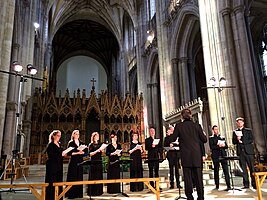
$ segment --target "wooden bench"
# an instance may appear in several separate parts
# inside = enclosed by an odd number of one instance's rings
[[[160,200],[160,193],[159,182],[159,178],[131,178],[129,179],[118,179],[100,180],[81,181],[69,182],[63,182],[53,183],[53,186],[55,186],[55,200],[58,200],[63,197],[66,192],[74,185],[94,184],[116,183],[128,182],[144,182],[151,191],[156,194],[156,200]],[[59,186],[66,186],[63,190],[61,194],[59,194]],[[155,181],[156,183],[156,188],[155,188],[150,185],[150,181]]]
[[[262,195],[261,188],[265,179],[267,175],[267,171],[265,172],[254,172],[253,174],[255,177],[256,185],[258,196],[258,200],[262,200]]]
[[[12,189],[21,188],[28,188],[32,193],[38,200],[45,200],[45,193],[46,187],[50,184],[46,183],[32,183],[28,184],[0,184],[0,188],[7,188],[11,189],[12,187]],[[35,189],[40,188],[41,186],[41,194]]]

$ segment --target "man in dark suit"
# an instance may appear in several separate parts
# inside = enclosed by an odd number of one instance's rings
[[[236,120],[237,128],[235,131],[233,131],[232,143],[237,145],[237,156],[238,154],[241,168],[243,171],[243,188],[249,188],[249,182],[247,166],[248,166],[250,171],[251,183],[253,188],[256,189],[255,179],[253,175],[252,175],[255,170],[254,169],[254,150],[253,141],[254,141],[253,137],[252,130],[244,127],[244,118],[240,117],[239,116]]]
[[[211,151],[211,157],[213,162],[214,168],[214,177],[216,188],[217,189],[219,189],[219,170],[220,162],[222,167],[225,178],[226,183],[227,187],[226,191],[230,190],[231,189],[230,184],[230,177],[229,173],[227,160],[220,159],[227,156],[226,150],[228,147],[228,146],[224,138],[222,138],[219,134],[219,129],[217,125],[214,125],[212,128],[213,134],[214,135],[209,138],[209,144]]]
[[[203,131],[199,123],[195,123],[191,120],[192,118],[191,110],[188,108],[182,110],[181,114],[184,121],[175,126],[174,132],[174,136],[179,138],[180,151],[181,157],[181,162],[183,169],[185,188],[185,193],[188,200],[194,200],[192,193],[193,193],[193,189],[192,176],[194,177],[195,182],[198,196],[198,200],[204,200],[204,188],[203,183],[202,162],[202,158],[201,143],[207,143],[207,138]]]
[[[159,177],[159,164],[161,157],[162,159],[161,151],[160,142],[157,144],[153,143],[155,138],[155,130],[154,128],[150,128],[150,137],[146,138],[145,141],[145,149],[147,150],[147,154],[149,173],[149,177],[151,178],[155,177]],[[154,182],[150,182],[151,186],[154,187]]]
[[[175,172],[175,176],[177,187],[178,188],[183,188],[180,186],[179,173],[179,165],[180,155],[180,151],[175,149],[173,149],[167,151],[167,158],[169,163],[170,181],[170,189],[174,189],[174,170]],[[172,136],[174,129],[172,126],[170,126],[166,134],[166,136],[164,142],[164,147],[178,147],[178,142],[172,140]]]

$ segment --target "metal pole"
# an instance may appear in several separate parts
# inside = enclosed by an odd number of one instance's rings
[[[19,125],[21,109],[21,99],[22,89],[22,85],[24,81],[24,77],[22,76],[20,76],[19,89],[18,93],[17,108],[16,117],[15,130],[15,134],[13,148],[14,148],[12,152],[12,162],[11,181],[11,185],[13,184],[15,175],[16,159],[18,153],[20,149],[17,148],[19,148],[17,138],[18,140],[19,130]]]

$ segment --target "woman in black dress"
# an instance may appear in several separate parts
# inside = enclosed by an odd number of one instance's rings
[[[72,147],[74,148],[69,152],[68,153],[69,156],[71,156],[68,167],[67,177],[66,181],[68,182],[75,181],[83,181],[83,165],[78,165],[79,162],[80,164],[83,160],[83,156],[84,152],[83,150],[78,150],[78,148],[80,145],[84,145],[84,143],[79,140],[79,130],[75,130],[72,132],[71,139],[68,144],[67,148]],[[64,196],[69,198],[67,199],[82,198],[83,196],[83,185],[73,185],[70,189]]]
[[[129,155],[130,153],[130,159],[132,159],[132,161],[130,164],[130,178],[143,178],[143,173],[142,160],[141,155],[143,151],[141,144],[138,140],[138,136],[139,136],[137,132],[133,132],[132,136],[132,140],[130,146]],[[130,191],[134,192],[137,191],[142,191],[144,188],[143,182],[131,182],[130,185]]]
[[[59,130],[55,130],[50,133],[49,138],[49,142],[47,146],[46,150],[48,157],[48,159],[46,163],[46,169],[45,182],[50,184],[49,185],[46,189],[46,195],[45,199],[48,200],[54,200],[55,192],[55,188],[53,185],[54,182],[62,182],[63,180],[63,156],[65,156],[61,147],[59,141],[61,137],[61,133]],[[62,187],[59,187],[59,193],[63,192],[62,191]]]
[[[89,180],[103,180],[103,174],[102,157],[102,153],[104,149],[100,149],[101,145],[99,141],[99,133],[97,132],[93,132],[91,136],[91,142],[89,145],[89,152],[91,160],[90,159],[91,163],[89,163]],[[87,194],[90,196],[99,196],[103,194],[103,184],[89,184],[88,187]]]
[[[108,164],[107,179],[120,179],[120,169],[119,158],[121,155],[120,153],[116,153],[116,150],[121,150],[121,145],[119,144],[117,144],[117,137],[115,134],[111,134],[111,144],[108,145],[106,150],[106,154],[108,157]],[[120,193],[121,191],[120,187],[120,183],[110,183],[108,184],[107,185],[107,193]]]

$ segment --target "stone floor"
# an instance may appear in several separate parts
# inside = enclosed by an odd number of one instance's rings
[[[204,178],[205,188],[204,188],[206,200],[211,200],[215,199],[220,200],[226,199],[245,200],[254,200],[258,199],[256,190],[252,188],[247,189],[237,190],[223,191],[226,187],[222,178],[221,181],[222,183],[219,190],[213,189],[215,188],[212,177],[212,170],[204,171]],[[102,200],[108,199],[109,200],[118,200],[135,199],[133,200],[149,199],[154,200],[157,196],[148,189],[145,189],[144,191],[136,193],[129,191],[129,184],[124,184],[124,193],[130,197],[126,197],[122,194],[111,195],[106,193],[106,187],[104,187],[104,195],[97,197],[92,197],[91,199]],[[160,183],[160,187],[163,189],[159,199],[170,200],[178,199],[179,195],[178,189],[169,189],[168,176],[168,170],[165,168],[161,168],[160,173],[161,179]],[[36,198],[28,191],[11,191],[7,192],[3,189],[0,189],[1,195],[1,200],[33,200]],[[44,166],[39,166],[40,172],[38,173],[36,169],[32,169],[32,171],[28,177],[26,177],[26,181],[23,177],[14,181],[14,184],[23,183],[37,183],[44,182]],[[235,189],[240,189],[242,186],[242,178],[236,175],[233,179]],[[267,200],[267,181],[265,181],[262,188],[263,200]],[[10,184],[10,180],[2,181],[1,179],[0,184]],[[144,177],[147,177],[148,174],[147,169],[144,169]],[[183,188],[181,191],[181,197],[184,197],[185,197]],[[78,200],[86,199],[90,199],[85,193],[84,198]],[[129,176],[128,172],[124,173],[125,178]],[[84,175],[84,180],[87,180],[87,174]],[[196,191],[194,192],[195,200],[197,197]],[[84,190],[86,191],[86,186],[84,186]],[[181,184],[183,187],[183,182]],[[179,198],[184,199],[186,198]]]

